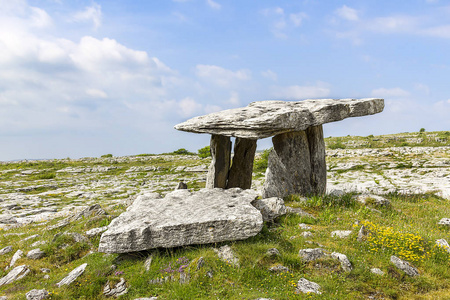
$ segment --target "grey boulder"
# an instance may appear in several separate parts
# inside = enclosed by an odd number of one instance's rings
[[[295,293],[310,293],[321,294],[320,288],[321,289],[320,285],[314,282],[308,280],[304,278],[301,278],[297,283],[297,287]]]
[[[204,244],[227,241],[242,240],[256,235],[262,230],[263,221],[261,213],[250,204],[257,198],[257,193],[252,190],[243,190],[235,188],[225,190],[216,188],[214,189],[203,189],[194,193],[184,189],[170,192],[162,199],[153,194],[139,196],[131,206],[122,214],[113,220],[101,237],[98,251],[108,253],[122,253],[146,250],[161,247],[167,248],[195,244]]]
[[[27,253],[27,258],[35,260],[39,259],[45,256],[45,253],[41,250],[38,248],[31,250]]]
[[[41,300],[45,299],[49,297],[49,293],[48,291],[44,289],[41,290],[35,289],[32,290],[26,293],[26,299],[29,300]]]
[[[325,256],[326,255],[323,250],[324,249],[318,248],[311,248],[307,249],[301,249],[299,252],[299,256],[305,261],[313,261],[321,258]]]
[[[408,262],[401,259],[397,257],[392,255],[390,259],[391,263],[393,263],[396,267],[404,272],[408,275],[414,277],[414,276],[418,276],[419,274],[418,270],[414,267]]]
[[[264,221],[272,221],[278,217],[286,214],[286,207],[284,203],[283,199],[276,197],[271,197],[273,198],[260,199],[252,201],[252,205],[260,211],[262,215]]]

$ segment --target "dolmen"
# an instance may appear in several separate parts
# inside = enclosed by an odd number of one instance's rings
[[[210,144],[212,160],[207,177],[206,188],[232,188],[237,187],[248,190],[251,186],[253,164],[257,139],[272,137],[273,149],[269,155],[266,177],[262,193],[262,198],[277,197],[284,197],[290,194],[299,194],[303,195],[322,194],[326,192],[326,174],[325,147],[322,124],[338,121],[351,117],[358,117],[382,112],[384,108],[384,99],[368,98],[364,99],[321,99],[297,101],[260,101],[251,103],[246,107],[231,109],[193,118],[175,126],[175,129],[195,133],[211,133],[211,140]],[[231,163],[231,142],[230,137],[235,137],[233,161]]]

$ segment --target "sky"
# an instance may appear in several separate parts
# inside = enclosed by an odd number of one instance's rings
[[[376,115],[349,119],[324,125],[324,136],[372,135],[419,131],[421,127],[429,131],[450,130],[450,1],[439,0],[377,1],[263,0],[102,0],[0,0],[0,161],[24,159],[96,157],[110,153],[116,156],[168,152],[183,148],[194,152],[209,144],[209,135],[175,131],[173,126],[192,117],[226,109],[245,106],[251,102],[263,100],[297,100],[323,98],[385,98],[385,111]],[[271,147],[270,138],[258,142],[258,149]]]

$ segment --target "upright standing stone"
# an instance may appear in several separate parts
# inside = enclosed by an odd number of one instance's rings
[[[315,194],[324,194],[326,191],[326,173],[325,146],[323,134],[323,129],[321,124],[317,126],[313,126],[308,128],[306,132],[308,139],[310,153],[311,167],[311,179],[312,192]]]
[[[210,167],[208,172],[206,184],[206,188],[226,188],[231,156],[231,143],[230,138],[226,136],[216,135],[212,135],[211,138],[210,147],[212,159]]]
[[[254,158],[256,149],[256,140],[252,139],[248,139],[242,138],[237,137],[235,141],[234,151],[233,162],[230,169],[228,177],[227,188],[240,187],[238,188],[247,189],[251,188],[253,165]]]
[[[298,194],[307,195],[311,194],[313,190],[311,184],[311,169],[309,144],[306,131],[297,131],[277,135],[272,138],[274,148],[269,155],[268,162],[268,168],[266,172],[266,180],[263,187],[263,198],[278,197],[284,197],[290,194]]]

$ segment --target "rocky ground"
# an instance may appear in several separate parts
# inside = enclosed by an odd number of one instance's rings
[[[171,191],[183,180],[191,190],[197,190],[205,186],[206,174],[210,159],[202,159],[195,155],[172,155],[168,154],[74,159],[6,162],[0,162],[0,227],[3,231],[0,257],[5,271],[1,273],[0,286],[10,284],[28,274],[43,273],[36,278],[42,281],[47,271],[67,264],[53,261],[48,248],[42,252],[28,253],[30,261],[46,256],[50,261],[28,268],[12,262],[24,260],[25,251],[37,249],[35,243],[64,246],[59,232],[66,232],[68,227],[81,233],[71,233],[73,243],[83,243],[88,246],[78,251],[80,255],[95,253],[99,235],[112,218],[124,211],[141,194],[155,192],[166,194]],[[398,147],[365,148],[367,139],[328,139],[327,159],[328,173],[327,189],[330,194],[339,196],[351,192],[394,196],[417,194],[426,200],[423,195],[436,195],[435,201],[446,201],[450,199],[450,147],[447,140],[443,141],[438,134],[439,140],[432,136],[433,147],[413,147],[409,145]],[[302,239],[318,233],[327,224],[327,234],[333,236],[330,216],[325,211],[317,212],[318,206],[309,202],[295,202],[293,206],[310,209],[310,213],[318,217],[314,219],[312,232],[302,230]],[[60,287],[71,283],[84,272],[81,256],[67,260],[72,263],[66,273],[74,275],[75,279],[53,278],[54,284]],[[116,281],[108,285],[102,297],[121,295],[130,286],[116,272],[111,271]],[[423,134],[420,140],[412,140],[416,135],[391,139],[396,143],[423,143],[428,138]],[[286,241],[282,242],[306,244],[307,240],[297,241],[299,235],[287,229],[280,235],[286,235]],[[21,299],[27,291],[2,288],[3,293],[11,299]],[[327,246],[334,247],[329,257],[340,262],[344,270],[347,262],[340,252],[333,252],[336,247],[334,242],[328,245],[322,241]],[[255,172],[252,187],[255,191],[260,191],[264,180],[263,172]],[[305,289],[314,291],[314,282],[296,278],[297,290],[301,290],[300,280],[305,284]],[[371,299],[390,299],[388,291],[379,295],[374,291]],[[375,137],[368,140],[378,143],[392,138]],[[169,277],[157,277],[150,282],[167,281]],[[93,221],[84,220],[94,215],[103,216]],[[46,297],[65,299],[51,292]],[[5,278],[16,269],[15,279]],[[319,241],[314,241],[313,246],[322,247]],[[46,241],[41,240],[47,235],[54,237]],[[385,214],[377,208],[374,213]],[[348,216],[337,218],[347,221]],[[284,222],[293,223],[287,217]],[[36,294],[45,293],[37,289]],[[109,214],[109,219],[104,216],[105,212]],[[395,255],[391,260],[397,262]],[[15,245],[21,245],[21,251]],[[327,262],[334,268],[334,263]],[[76,295],[71,290],[70,295]],[[286,258],[285,265],[289,264]]]

